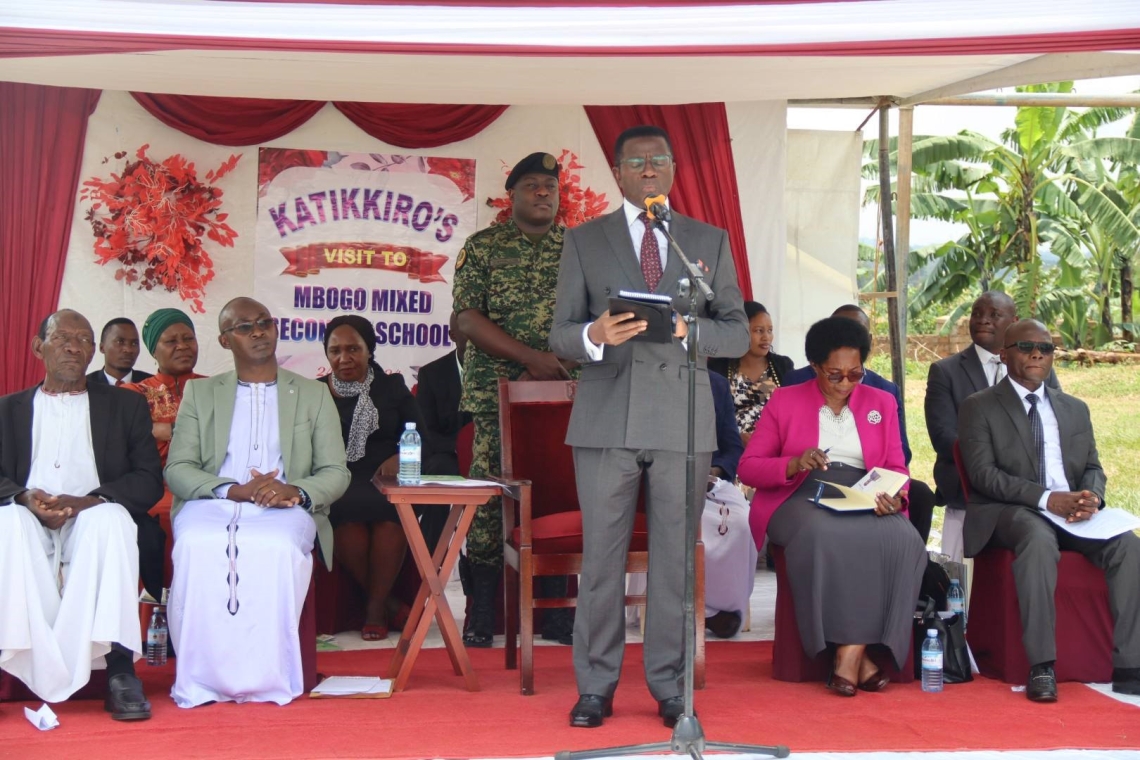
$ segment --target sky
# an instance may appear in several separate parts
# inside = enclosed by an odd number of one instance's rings
[[[990,106],[941,106],[927,105],[914,108],[914,135],[955,134],[965,128],[998,140],[1003,130],[1012,126],[1017,108]],[[788,108],[787,128],[841,131],[854,130],[869,113],[869,109]],[[911,246],[916,247],[945,242],[961,236],[965,231],[964,226],[916,219],[911,221]],[[1076,81],[1073,92],[1080,94],[1123,94],[1140,90],[1140,75]],[[862,208],[860,218],[860,239],[867,241],[877,240],[877,207],[870,206]],[[864,139],[878,139],[878,115],[869,120],[863,131]],[[1123,134],[1127,121],[1123,121],[1100,130],[1100,135]],[[891,135],[898,135],[898,110],[890,111]],[[1014,87],[992,92],[1014,92]]]

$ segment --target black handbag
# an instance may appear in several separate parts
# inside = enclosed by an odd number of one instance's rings
[[[947,618],[942,618],[937,611],[934,600],[924,596],[922,608],[916,612],[913,625],[915,679],[921,679],[921,647],[926,638],[926,630],[931,629],[938,631],[938,637],[943,650],[943,684],[955,684],[973,681],[963,622],[961,616],[956,614]]]

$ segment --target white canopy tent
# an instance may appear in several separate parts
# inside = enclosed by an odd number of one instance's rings
[[[960,0],[944,3],[915,0],[721,2],[562,0],[558,5],[518,0],[293,1],[165,0],[7,0],[0,7],[0,80],[123,91],[291,99],[544,106],[724,102],[728,105],[738,177],[753,177],[739,186],[756,296],[779,308],[780,331],[791,354],[808,323],[854,295],[854,237],[844,219],[855,219],[858,201],[858,137],[772,134],[788,102],[889,97],[896,105],[1017,84],[1140,73],[1140,2],[1108,0],[1078,8],[1065,0]]]

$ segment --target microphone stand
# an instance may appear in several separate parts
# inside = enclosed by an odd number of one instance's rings
[[[698,292],[707,301],[713,300],[715,294],[704,280],[703,274],[685,254],[665,225],[670,219],[668,207],[654,203],[650,209],[651,217],[681,261],[689,276],[678,281],[678,296],[689,301],[689,311],[683,318],[688,326],[687,341],[688,396],[687,403],[686,494],[687,509],[685,551],[684,638],[684,713],[677,721],[670,741],[578,751],[559,751],[554,760],[577,760],[665,752],[687,755],[694,760],[702,760],[705,750],[772,756],[785,759],[790,753],[789,747],[781,745],[754,745],[706,741],[703,730],[694,710],[694,672],[696,627],[695,604],[695,560],[698,522],[704,506],[698,499],[695,446],[696,404],[696,382],[699,330],[697,319]]]

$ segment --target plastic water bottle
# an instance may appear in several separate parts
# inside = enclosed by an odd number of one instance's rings
[[[921,684],[923,692],[941,692],[943,688],[943,652],[937,630],[928,628],[921,650]]]
[[[161,666],[166,664],[167,660],[168,627],[164,604],[168,600],[165,588],[162,595],[162,604],[156,605],[148,626],[146,653],[147,664],[151,666]]]
[[[956,614],[961,618],[963,625],[963,633],[966,629],[965,595],[958,579],[951,579],[951,585],[947,593],[948,607],[950,612]]]
[[[422,448],[420,435],[416,430],[416,424],[408,421],[405,425],[405,431],[400,438],[399,447],[399,467],[397,480],[400,485],[419,485],[421,481],[421,454]]]

